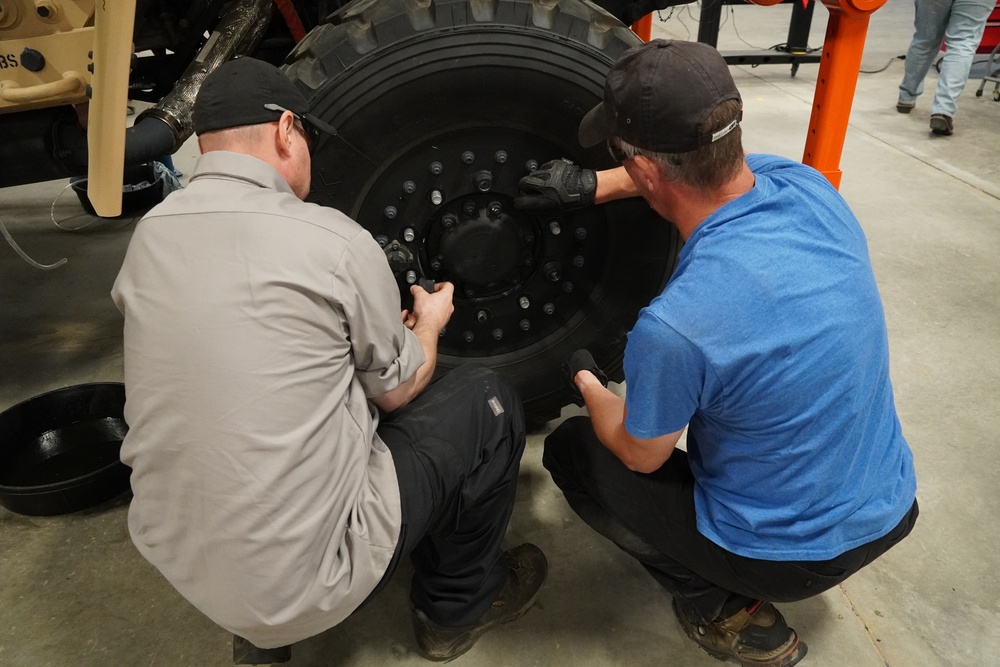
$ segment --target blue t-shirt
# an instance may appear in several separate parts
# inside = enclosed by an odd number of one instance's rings
[[[678,267],[662,293],[641,314],[628,339],[625,355],[627,431],[638,438],[652,438],[688,427],[688,453],[695,480],[695,502],[699,532],[735,554],[766,560],[826,560],[887,534],[912,507],[916,486],[911,452],[901,433],[889,377],[887,332],[862,228],[842,198],[820,173],[795,161],[768,155],[750,155],[747,161],[756,178],[752,190],[714,212],[695,229],[681,253]]]

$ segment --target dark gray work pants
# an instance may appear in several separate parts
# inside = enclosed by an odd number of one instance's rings
[[[792,602],[814,596],[838,584],[896,544],[910,532],[918,514],[917,501],[899,524],[885,536],[826,561],[768,561],[742,557],[724,549],[697,532],[694,502],[694,482],[686,452],[676,449],[660,469],[648,475],[631,471],[600,443],[588,417],[568,419],[545,439],[543,463],[575,512],[589,525],[639,561],[664,589],[676,598],[688,617],[707,624],[720,616],[728,616],[757,599],[773,602]]]
[[[391,451],[399,483],[402,511],[402,525],[396,549],[385,575],[368,600],[387,584],[404,558],[409,555],[416,570],[411,585],[411,602],[433,621],[446,627],[470,624],[486,611],[508,578],[501,545],[513,507],[520,459],[525,445],[525,426],[521,403],[514,390],[496,374],[481,366],[464,365],[439,378],[411,403],[382,420],[377,432]]]

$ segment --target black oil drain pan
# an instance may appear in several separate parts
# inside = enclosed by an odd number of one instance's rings
[[[0,504],[13,512],[26,515],[56,515],[82,510],[110,499],[128,490],[130,469],[119,460],[120,447],[128,428],[124,418],[125,391],[123,383],[89,383],[70,386],[35,396],[0,413]]]

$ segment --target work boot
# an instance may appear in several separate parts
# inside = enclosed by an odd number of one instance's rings
[[[700,645],[703,650],[719,660],[734,660],[744,667],[790,667],[798,663],[807,653],[807,645],[799,639],[796,632],[787,626],[782,616],[771,603],[759,601],[727,618],[720,618],[707,625],[696,623],[687,617],[674,597],[673,606],[676,615],[685,633]]]
[[[547,561],[541,550],[533,544],[523,544],[504,553],[508,569],[508,579],[489,609],[471,624],[457,627],[442,626],[430,620],[422,610],[414,608],[412,618],[419,651],[424,658],[436,661],[449,661],[467,652],[483,634],[501,624],[514,621],[526,612],[536,601],[547,572]]]
[[[944,114],[932,114],[930,118],[930,127],[933,133],[938,135],[949,136],[953,134],[954,126],[952,117]]]

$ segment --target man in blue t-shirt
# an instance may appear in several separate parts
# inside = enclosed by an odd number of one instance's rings
[[[685,242],[676,270],[661,295],[640,313],[625,350],[626,399],[607,390],[590,355],[579,351],[570,361],[572,377],[591,415],[567,420],[545,440],[544,463],[576,512],[595,529],[635,557],[672,596],[681,627],[710,654],[746,665],[791,666],[803,658],[807,648],[771,603],[801,600],[838,584],[909,534],[918,513],[912,454],[900,430],[890,381],[885,320],[862,229],[845,202],[825,178],[810,167],[776,156],[744,154],[741,142],[742,101],[724,60],[714,48],[700,43],[658,40],[627,51],[608,74],[603,101],[580,124],[580,142],[588,147],[604,141],[623,168],[595,174],[565,161],[552,162],[522,180],[521,207],[575,206],[640,194],[665,219],[674,222]],[[674,449],[687,427],[687,451]]]

